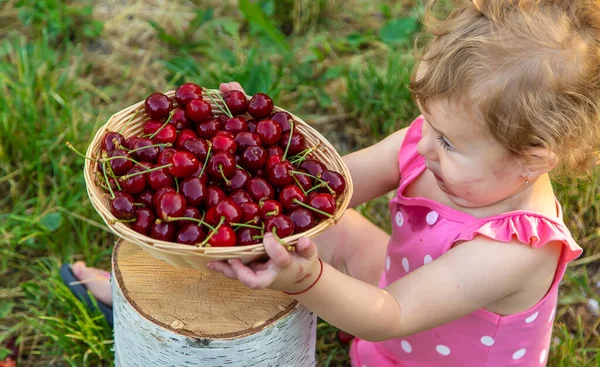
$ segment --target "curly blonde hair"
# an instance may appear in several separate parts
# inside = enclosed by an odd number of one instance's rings
[[[600,162],[600,0],[454,0],[451,14],[446,17],[435,16],[439,1],[429,1],[424,24],[433,38],[424,50],[422,60],[426,66],[419,71],[419,77],[414,73],[409,87],[419,102],[425,109],[428,100],[443,97],[459,100],[476,106],[494,137],[513,154],[535,163],[536,158],[527,155],[528,147],[544,147],[556,154],[560,162],[556,170],[562,173],[585,173]]]

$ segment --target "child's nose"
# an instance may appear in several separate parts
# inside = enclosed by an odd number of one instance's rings
[[[424,157],[429,161],[433,161],[437,160],[437,155],[434,144],[434,139],[424,134],[418,143],[417,148],[418,153]]]

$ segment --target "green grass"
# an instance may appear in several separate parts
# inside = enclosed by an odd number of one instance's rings
[[[0,361],[12,352],[5,347],[16,341],[19,366],[112,366],[111,334],[98,314],[83,308],[60,281],[57,268],[64,262],[82,259],[92,265],[108,268],[113,239],[87,200],[81,160],[64,146],[68,140],[83,151],[96,130],[111,114],[139,100],[152,91],[173,89],[178,83],[190,80],[215,89],[220,81],[239,80],[249,93],[270,92],[277,104],[298,114],[322,132],[342,154],[371,144],[398,128],[407,125],[418,113],[406,88],[413,64],[410,50],[420,10],[407,1],[399,2],[372,1],[367,4],[337,1],[276,0],[245,1],[196,7],[187,2],[157,2],[140,13],[137,1],[128,5],[110,4],[123,16],[113,21],[108,13],[101,11],[103,2],[0,0],[0,53],[0,153]],[[586,311],[587,300],[598,299],[599,260],[591,256],[600,252],[600,176],[597,172],[589,181],[565,180],[555,185],[570,229],[585,249],[584,256],[570,268],[565,277],[550,356],[551,366],[599,366],[598,318]],[[348,364],[347,347],[336,340],[336,329],[323,322],[319,323],[317,352],[320,366],[343,366]],[[377,224],[390,231],[386,196],[361,206],[359,210]],[[180,18],[173,19],[165,10],[176,7]]]

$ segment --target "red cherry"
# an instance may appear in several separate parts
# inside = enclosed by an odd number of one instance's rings
[[[266,161],[264,166],[266,170],[272,169],[275,165],[282,162],[282,156],[276,155],[271,155],[273,156],[269,156]]]
[[[174,186],[174,181],[172,176],[169,172],[167,168],[162,168],[162,169],[154,171],[149,172],[147,179],[148,184],[153,190],[157,190],[163,187],[168,186]]]
[[[172,148],[167,148],[160,152],[157,160],[157,164],[160,165],[165,165],[169,164],[171,158],[177,151],[176,149]]]
[[[176,192],[174,188],[172,187],[163,187],[155,192],[152,201],[153,207],[156,209],[158,207],[158,203],[161,197],[166,193],[170,192],[174,193]]]
[[[127,138],[123,144],[124,147],[131,150],[139,138],[140,137],[135,136],[131,136]]]
[[[289,121],[290,121],[294,122],[290,114],[284,111],[277,111],[269,118],[276,122],[280,125],[282,129],[282,133],[284,133],[291,130],[289,129],[291,129]]]
[[[208,242],[211,246],[216,247],[230,247],[235,246],[237,241],[235,232],[229,225],[223,224],[216,231],[209,240]]]
[[[146,121],[143,125],[143,135],[150,135],[157,131],[163,124],[164,123],[159,120],[155,120],[151,119]]]
[[[336,203],[334,198],[330,194],[320,193],[316,193],[312,192],[314,193],[310,193],[307,199],[307,204],[312,207],[326,213],[333,215],[335,214],[336,207]],[[322,219],[328,218],[320,213],[314,212],[315,217]]]
[[[215,208],[214,206],[208,209],[205,213],[204,220],[204,222],[212,226],[214,226],[218,225],[219,221],[217,218]]]
[[[245,186],[250,179],[252,178],[249,173],[241,169],[236,169],[234,174],[229,180],[226,184],[226,188],[230,191],[233,191],[245,188]]]
[[[259,205],[255,203],[250,201],[251,202],[244,202],[240,204],[242,212],[242,222],[247,223],[251,222],[254,223],[258,223],[260,219],[261,209]]]
[[[304,191],[306,191],[310,190],[313,186],[313,180],[310,176],[303,174],[295,174],[294,176],[296,181],[297,181]],[[306,173],[308,173],[303,169],[298,169],[297,172]]]
[[[175,92],[175,97],[179,105],[185,107],[191,100],[196,99],[202,98],[202,88],[196,84],[192,83],[185,83],[178,87]]]
[[[184,151],[179,151],[171,157],[170,163],[172,166],[168,168],[170,174],[176,177],[188,177],[197,171],[199,167],[199,163],[196,157],[192,154],[188,152]]]
[[[248,131],[251,132],[255,132],[256,128],[256,126],[259,120],[255,119],[252,119],[247,121]]]
[[[199,138],[191,138],[186,140],[183,144],[183,150],[187,151],[191,153],[196,156],[196,158],[202,162],[205,160],[208,152],[208,144],[205,139]]]
[[[228,197],[238,204],[241,204],[247,202],[252,202],[252,198],[250,196],[246,191],[239,189],[232,192]]]
[[[211,185],[207,187],[207,194],[204,205],[206,209],[207,208],[213,207],[215,206],[220,202],[226,199],[227,197],[223,190],[218,187],[218,186]]]
[[[295,232],[298,233],[304,232],[314,227],[316,223],[314,216],[310,210],[303,208],[298,208],[289,213],[290,218],[294,224]]]
[[[205,239],[206,235],[202,228],[196,223],[186,223],[180,227],[177,233],[176,238],[176,242],[178,243],[190,245],[195,245],[202,242]]]
[[[261,202],[259,206],[261,207],[261,218],[264,222],[269,219],[282,213],[283,211],[282,206],[277,200],[269,199]]]
[[[145,109],[149,116],[153,119],[159,119],[168,117],[169,113],[173,106],[171,99],[167,96],[161,93],[152,93],[145,101]]]
[[[337,333],[337,337],[340,342],[344,344],[349,344],[354,338],[354,336],[341,330],[340,329]]]
[[[216,118],[210,118],[197,125],[196,130],[197,136],[206,139],[210,139],[220,131],[220,121]]]
[[[177,130],[181,130],[185,129],[190,128],[191,124],[190,122],[185,115],[185,110],[181,108],[175,108],[169,123],[173,125]]]
[[[275,191],[269,182],[262,178],[254,178],[249,180],[246,186],[246,188],[251,197],[257,202],[263,199],[275,199]]]
[[[238,90],[230,90],[223,95],[223,98],[226,104],[230,111],[234,115],[238,115],[243,114],[246,112],[248,105],[248,101],[246,95],[242,92]]]
[[[148,174],[144,173],[130,177],[124,180],[120,178],[118,181],[121,186],[123,190],[131,194],[136,194],[140,193],[146,189]],[[140,166],[135,166],[127,172],[127,175],[145,171],[148,169]]]
[[[160,143],[174,143],[176,140],[178,136],[177,134],[177,130],[174,125],[168,124],[167,124],[155,135],[153,139],[157,142]]]
[[[346,187],[346,182],[343,176],[337,172],[329,170],[324,170],[322,173],[320,178],[327,183],[330,188],[337,194],[339,195],[343,193]],[[323,188],[319,191],[325,192],[329,192],[328,188]]]
[[[156,217],[152,209],[148,208],[139,208],[136,212],[136,218],[135,222],[131,223],[131,228],[137,232],[147,236],[149,233],[152,225],[156,219]]]
[[[149,208],[153,207],[153,205],[152,200],[153,196],[152,192],[148,190],[145,190],[138,194],[136,199],[136,203],[140,203]]]
[[[307,198],[303,191],[299,187],[295,185],[288,185],[281,189],[279,196],[279,201],[285,210],[288,211],[296,209],[300,207],[294,200],[295,199],[305,204]]]
[[[221,114],[217,116],[217,120],[218,119],[220,124],[220,128],[223,129],[225,125],[225,124],[229,118],[228,116]]]
[[[188,206],[192,206],[196,207],[201,205],[204,201],[208,194],[206,184],[202,180],[197,177],[187,177],[180,185],[180,192],[184,197]]]
[[[281,127],[274,121],[269,119],[265,119],[258,122],[256,129],[256,133],[260,138],[264,146],[268,146],[273,145],[278,143],[281,137],[282,133]]]
[[[231,118],[226,121],[223,127],[223,129],[230,132],[235,135],[241,132],[248,131],[248,127],[247,124],[246,119],[240,116],[236,116],[236,117]]]
[[[257,93],[252,97],[248,103],[247,111],[251,116],[255,118],[262,119],[270,116],[274,106],[272,99],[266,94],[262,93]]]
[[[152,238],[163,241],[171,242],[175,239],[177,228],[174,222],[169,222],[159,221],[158,223],[156,222],[151,226],[150,235]]]
[[[114,193],[114,198],[110,202],[110,210],[113,215],[118,219],[126,220],[131,219],[135,216],[136,209],[134,205],[135,201],[134,197],[130,194],[126,192],[120,191]]]
[[[220,219],[221,217],[225,217],[225,223],[237,223],[241,220],[242,216],[242,211],[241,207],[237,204],[230,198],[226,198],[218,203],[215,207],[215,216]]]
[[[283,238],[290,236],[294,233],[294,225],[291,219],[285,215],[281,214],[274,217],[270,218],[266,221],[265,232],[272,232],[275,228],[275,232],[278,237]]]
[[[232,177],[235,173],[236,167],[234,158],[228,153],[221,152],[213,155],[209,158],[207,167],[206,168],[207,173],[214,179],[223,179],[223,175],[228,179]]]
[[[294,182],[293,176],[291,172],[294,170],[293,165],[287,161],[282,161],[274,165],[266,170],[268,179],[270,183],[277,187],[282,187],[290,184]]]
[[[264,148],[260,146],[256,145],[257,146],[250,146],[246,148],[242,154],[241,159],[242,164],[247,168],[253,171],[255,171],[263,167],[267,159],[267,154]]]
[[[186,106],[185,113],[187,118],[196,123],[200,123],[202,121],[214,116],[212,110],[211,104],[207,102],[202,99],[198,98],[197,99],[193,99],[188,102]]]
[[[145,138],[139,138],[134,144],[132,148],[137,151],[132,152],[131,155],[138,161],[144,161],[154,163],[157,161],[159,153],[158,147],[147,147],[155,144],[152,140]]]
[[[168,217],[181,217],[185,215],[186,204],[184,196],[180,194],[171,192],[165,192],[160,198],[156,207],[156,211],[159,218],[167,221]]]
[[[237,145],[237,153],[243,153],[247,147],[252,146],[260,146],[261,142],[260,138],[257,134],[246,131],[238,133],[235,137],[235,141]]]
[[[220,132],[213,137],[211,139],[212,148],[214,152],[224,152],[233,155],[235,154],[237,149],[237,145],[235,141],[232,137],[226,135],[220,134]]]
[[[323,164],[315,160],[308,159],[308,160],[303,161],[299,166],[299,167],[315,177],[320,177],[320,176],[326,168]]]
[[[184,143],[189,139],[198,137],[194,131],[190,129],[185,129],[180,131],[175,143],[175,147],[178,149],[184,149]]]
[[[293,133],[290,142],[290,132],[285,132],[287,133],[283,133],[279,141],[279,145],[285,150],[288,145],[289,140],[289,147],[287,155],[288,157],[291,156],[296,155],[300,153],[306,149],[306,145],[304,136],[300,134],[295,132]]]
[[[115,175],[119,176],[123,175],[133,167],[132,161],[128,160],[129,156],[124,150],[120,149],[115,149],[108,154],[108,157],[112,158],[115,157],[124,157],[122,158],[118,158],[109,160],[108,163]]]
[[[264,167],[256,171],[255,176],[256,177],[262,178],[266,178],[267,177],[266,172],[264,168]]]
[[[244,227],[239,229],[236,233],[237,241],[237,246],[245,246],[257,244],[261,242],[261,234],[260,230],[253,228],[248,228]]]
[[[268,157],[275,156],[283,157],[284,153],[284,151],[280,146],[274,145],[269,147],[268,146],[267,153]]]
[[[125,139],[121,134],[114,132],[110,132],[109,130],[104,136],[101,142],[101,148],[106,151],[110,152],[118,148],[118,145],[124,145]],[[115,145],[115,139],[117,143],[117,145]]]
[[[192,218],[200,220],[202,219],[202,215],[200,211],[197,208],[193,207],[187,206],[184,214],[183,217],[188,218]],[[191,223],[198,224],[198,222],[193,221],[181,220],[179,221],[178,222],[180,226],[181,226],[187,223]]]

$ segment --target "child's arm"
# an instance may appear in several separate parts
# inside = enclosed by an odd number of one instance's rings
[[[383,195],[397,188],[399,183],[400,177],[398,162],[398,153],[404,139],[407,127],[394,133],[377,143],[371,146],[344,156],[343,158],[348,167],[354,187],[354,192],[349,205],[351,208]]]
[[[531,288],[532,275],[549,264],[555,266],[561,251],[562,243],[550,244],[538,249],[519,243],[501,243],[482,237],[477,238],[459,245],[431,263],[418,269],[383,289],[352,278],[323,263],[323,273],[314,286],[307,291],[295,296],[299,301],[327,322],[360,338],[370,341],[380,341],[409,335],[447,323],[507,297]],[[297,245],[297,252],[291,254],[268,234],[263,241],[271,259],[266,264],[245,266],[237,259],[229,264],[219,263],[211,265],[212,269],[223,272],[227,276],[238,279],[248,286],[255,288],[268,287],[293,292],[303,291],[317,279],[320,267],[315,247],[308,238],[302,238]],[[546,285],[538,287],[545,290],[538,295],[541,299],[551,282],[553,272],[549,271]]]

